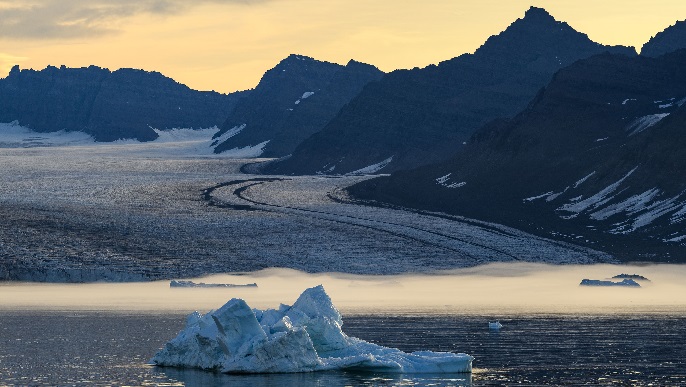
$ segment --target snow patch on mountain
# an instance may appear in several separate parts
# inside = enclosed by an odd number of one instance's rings
[[[596,209],[609,201],[608,196],[616,191],[623,181],[627,179],[638,167],[636,167],[630,171],[618,181],[610,185],[587,199],[565,204],[558,208],[557,211],[570,213],[569,215],[561,216],[565,219],[570,219],[579,215],[580,213],[589,209]]]
[[[216,146],[220,144],[237,135],[246,128],[247,124],[243,124],[235,126],[228,130],[219,137],[214,140],[212,144],[212,146]]]
[[[630,216],[647,208],[648,204],[658,196],[660,191],[657,187],[639,194],[632,196],[618,203],[610,205],[602,209],[591,214],[589,217],[594,220],[604,220],[610,217],[621,213],[625,213]]]
[[[447,173],[449,174],[443,176],[436,179],[435,179],[438,185],[448,188],[454,189],[455,188],[459,188],[464,186],[468,183],[464,182],[450,182],[450,175],[453,173]]]
[[[576,188],[582,184],[586,181],[596,173],[596,171],[594,171],[579,180],[573,185],[573,188]]]
[[[669,113],[661,113],[657,114],[654,114],[641,117],[638,118],[633,121],[627,126],[626,130],[629,136],[631,136],[641,132],[655,125],[663,119],[669,115]]]
[[[546,202],[550,202],[556,199],[560,196],[568,191],[570,187],[568,185],[563,191],[549,195],[545,199]]]
[[[295,101],[295,105],[296,105],[300,104],[302,100],[306,99],[315,94],[314,92],[305,92],[299,99]]]
[[[671,216],[670,221],[671,224],[680,223],[686,218],[686,202],[684,205]]]
[[[373,174],[384,168],[392,162],[394,156],[392,156],[378,163],[374,164],[368,166],[349,173],[346,175],[358,175]]]
[[[225,157],[232,158],[255,158],[260,156],[264,151],[265,146],[271,141],[268,140],[252,146],[240,147],[235,148],[222,152],[221,155]]]
[[[613,229],[609,232],[619,234],[625,234],[633,232],[652,223],[652,222],[665,215],[676,210],[684,204],[676,202],[681,195],[677,195],[677,196],[663,200],[657,201],[643,208],[644,211],[633,218],[629,218],[624,222],[619,223],[616,228]]]
[[[523,202],[530,202],[541,199],[545,198],[545,202],[551,202],[555,200],[560,196],[568,192],[570,188],[574,189],[583,183],[596,173],[595,170],[589,174],[574,183],[574,185],[570,187],[570,186],[565,187],[565,189],[559,192],[551,191],[541,194],[523,199]],[[572,199],[571,201],[577,201],[581,199],[581,195],[575,199],[577,200]]]
[[[657,220],[669,215],[669,222],[673,224],[682,222],[686,217],[686,200],[682,200],[683,193],[667,198],[662,198],[663,192],[658,188],[649,189],[641,193],[632,195],[619,201],[620,194],[629,188],[626,188],[615,194],[623,183],[638,167],[630,171],[618,181],[610,185],[593,195],[585,199],[581,196],[569,199],[567,203],[560,206],[555,210],[561,213],[560,217],[564,219],[576,218],[583,213],[587,214],[589,220],[596,221],[605,221],[614,217],[619,217],[619,221],[615,221],[607,232],[615,234],[629,234],[652,224]],[[556,200],[560,196],[568,191],[571,187],[567,187],[564,191],[557,193],[548,193],[524,199],[525,202],[545,198],[548,202]],[[593,175],[595,171],[578,181],[572,189],[581,184]],[[666,241],[673,241],[670,239],[662,239]]]
[[[664,242],[680,242],[684,240],[686,240],[686,235],[682,235],[680,236],[675,237],[668,239],[663,239]]]
[[[538,195],[530,197],[523,199],[523,202],[529,202],[544,198],[549,196],[553,194],[555,192],[551,191],[550,191],[543,194]]]

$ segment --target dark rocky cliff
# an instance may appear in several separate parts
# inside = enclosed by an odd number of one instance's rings
[[[477,131],[463,151],[448,161],[361,183],[350,190],[358,197],[405,206],[452,213],[505,224],[557,239],[563,239],[613,253],[621,259],[643,261],[684,262],[686,255],[686,132],[686,49],[656,58],[604,54],[580,61],[558,72],[551,83],[535,98],[529,107],[512,119],[495,121]]]
[[[686,48],[686,21],[678,21],[673,25],[660,32],[650,39],[641,49],[641,55],[652,57],[660,56],[677,50]]]
[[[215,136],[220,140],[215,149],[217,153],[232,149],[253,146],[267,141],[261,157],[282,157],[288,155],[304,140],[324,127],[338,112],[347,103],[360,92],[365,85],[382,77],[383,73],[373,66],[351,60],[346,66],[320,61],[302,55],[291,55],[265,73],[257,87],[253,90],[250,96],[239,102],[222,127],[222,131]],[[227,132],[241,128],[244,125],[242,130],[229,138]]]
[[[467,54],[426,68],[391,72],[378,82],[371,83],[355,98],[321,131],[310,137],[297,148],[290,159],[268,166],[267,172],[288,174],[347,173],[392,157],[392,161],[380,172],[390,172],[447,159],[462,148],[462,144],[475,130],[496,117],[511,117],[521,110],[538,91],[549,82],[554,72],[580,59],[607,51],[635,56],[635,50],[625,47],[609,47],[593,42],[584,34],[576,31],[566,23],[557,21],[543,9],[531,7],[523,18],[515,21],[504,32],[490,38],[473,54]]]
[[[62,131],[82,131],[92,135],[98,141],[111,141],[130,138],[145,141],[156,139],[157,135],[151,128],[164,129],[183,127],[188,128],[204,128],[222,124],[243,93],[226,95],[214,92],[195,91],[159,73],[130,69],[122,69],[112,72],[107,69],[92,66],[85,68],[48,67],[42,71],[20,70],[16,65],[7,77],[0,80],[0,122],[18,121],[22,125],[40,132]]]

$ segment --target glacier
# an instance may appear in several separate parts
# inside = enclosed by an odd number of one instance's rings
[[[230,373],[288,373],[333,370],[344,370],[398,373],[471,373],[473,357],[462,353],[421,351],[410,353],[370,343],[360,339],[348,336],[343,332],[341,315],[321,285],[304,291],[292,306],[282,304],[278,309],[251,309],[243,299],[233,298],[219,309],[202,315],[196,311],[187,317],[186,327],[151,359],[151,364],[159,366],[194,368]]]

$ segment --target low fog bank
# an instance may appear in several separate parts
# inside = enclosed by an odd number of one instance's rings
[[[205,312],[219,307],[233,297],[245,299],[253,308],[277,308],[280,303],[291,304],[305,288],[323,284],[336,306],[345,314],[479,314],[499,316],[509,314],[534,313],[686,313],[686,265],[578,265],[562,266],[524,263],[520,264],[500,263],[465,269],[438,272],[431,275],[366,276],[334,273],[310,274],[288,269],[268,269],[257,272],[216,275],[191,279],[195,282],[238,284],[257,283],[258,288],[170,288],[168,281],[144,283],[46,284],[9,282],[0,284],[0,309],[11,310],[38,309],[53,310],[160,311]],[[607,279],[620,273],[639,274],[649,278],[651,282],[642,282],[640,289],[617,287],[579,287],[581,279]]]

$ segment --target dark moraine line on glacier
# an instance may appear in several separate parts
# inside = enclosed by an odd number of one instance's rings
[[[230,204],[219,200],[211,195],[217,189],[245,183],[252,183],[239,187],[233,191],[234,196],[248,202],[273,209],[289,210],[308,214],[325,215],[337,218],[333,219],[322,217],[315,217],[319,219],[369,229],[380,232],[411,240],[427,245],[455,252],[471,258],[478,258],[463,250],[445,246],[415,237],[381,228],[343,220],[346,219],[366,222],[409,229],[422,233],[426,233],[498,253],[517,261],[522,261],[519,257],[495,247],[474,242],[435,231],[413,226],[386,221],[333,213],[263,202],[248,197],[244,194],[249,188],[271,182],[289,180],[281,178],[255,178],[257,179],[236,180],[216,185],[203,191],[203,199],[213,206],[241,210],[256,210],[255,206]],[[474,225],[483,229],[492,229]],[[498,231],[494,233],[504,234]]]
[[[277,178],[270,179],[266,178],[256,178],[258,179],[240,180],[236,180],[219,184],[203,190],[203,200],[207,201],[208,205],[219,208],[226,208],[236,210],[288,213],[287,211],[276,211],[279,209],[328,215],[338,217],[346,217],[369,222],[382,223],[404,227],[422,231],[421,229],[398,224],[348,216],[325,212],[278,205],[254,201],[243,196],[242,193],[248,188],[268,182],[290,180]],[[407,235],[383,229],[342,220],[322,217],[315,217],[316,219],[368,229],[406,239],[437,248],[462,254],[463,256],[476,259],[474,256],[462,250],[452,248]],[[227,203],[217,199],[210,194],[217,189],[253,181],[259,182],[237,188],[232,192],[235,196],[243,200],[259,205],[269,207],[268,209],[260,208],[250,205],[239,205]],[[464,242],[474,246],[474,243]],[[305,214],[297,214],[301,216],[305,216]],[[430,230],[425,232],[433,233]]]

